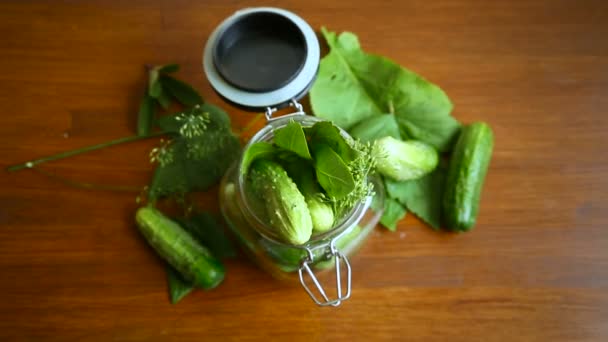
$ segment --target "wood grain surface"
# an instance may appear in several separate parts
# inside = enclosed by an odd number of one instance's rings
[[[278,6],[297,12],[315,28],[356,31],[365,50],[390,57],[441,86],[455,103],[454,115],[463,122],[488,121],[496,132],[495,152],[485,187],[477,227],[468,234],[437,233],[409,215],[394,234],[378,228],[353,261],[353,297],[337,309],[317,308],[300,287],[276,282],[243,257],[227,262],[227,280],[212,292],[198,291],[174,307],[168,301],[163,264],[138,234],[133,222],[136,192],[92,191],[72,188],[30,170],[7,174],[5,166],[38,157],[133,134],[138,104],[145,81],[144,64],[181,63],[179,76],[195,85],[207,99],[229,111],[238,129],[252,117],[219,100],[207,83],[201,69],[201,50],[212,29],[235,10],[260,4],[253,1],[1,1],[0,5],[0,157],[0,341],[77,340],[240,340],[595,341],[608,341],[608,158],[605,149],[608,138],[608,1],[529,0],[267,1],[262,5]],[[43,169],[77,181],[140,187],[147,183],[152,172],[147,153],[155,142],[146,140],[43,165]],[[207,195],[203,205],[217,212],[216,190]]]

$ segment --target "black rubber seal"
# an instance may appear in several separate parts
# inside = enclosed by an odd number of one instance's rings
[[[269,12],[256,12],[244,16],[225,29],[220,33],[213,49],[213,63],[220,76],[228,83],[242,90],[259,93],[272,91],[283,87],[295,78],[303,68],[307,55],[307,45],[303,34],[295,23],[280,14]]]
[[[280,103],[272,104],[267,107],[256,107],[246,106],[235,102],[225,97],[212,87],[217,95],[225,101],[230,104],[236,107],[249,112],[265,112],[268,107],[273,108],[280,109],[288,107],[290,103],[289,101]],[[314,83],[318,74],[318,68],[313,78],[307,86],[307,87],[297,94],[294,98],[296,101],[302,98],[307,94]]]

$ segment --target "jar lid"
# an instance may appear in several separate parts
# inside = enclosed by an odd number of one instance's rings
[[[268,108],[281,108],[286,106],[293,100],[298,100],[307,93],[316,77],[320,60],[319,44],[313,29],[301,18],[295,14],[283,9],[268,7],[257,7],[238,11],[223,21],[213,32],[207,42],[203,54],[203,65],[205,73],[211,85],[218,94],[228,101],[244,109],[254,111],[262,111]]]

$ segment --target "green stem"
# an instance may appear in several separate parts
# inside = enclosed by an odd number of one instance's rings
[[[166,133],[162,132],[157,132],[159,133],[154,133],[144,136],[133,136],[125,137],[98,144],[60,153],[19,164],[13,165],[7,167],[7,172],[13,172],[28,168],[32,168],[36,165],[47,162],[62,159],[96,150],[120,144],[142,140],[163,135]]]
[[[388,104],[389,112],[390,114],[394,114],[394,106],[392,100],[389,100]]]

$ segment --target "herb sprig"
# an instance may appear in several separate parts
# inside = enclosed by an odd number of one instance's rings
[[[205,190],[217,183],[228,167],[237,158],[240,148],[239,139],[232,133],[229,116],[218,107],[205,103],[200,95],[192,86],[168,74],[179,71],[177,63],[158,66],[147,66],[148,74],[148,82],[139,108],[136,135],[122,138],[13,165],[6,168],[10,172],[26,169],[31,169],[68,185],[87,189],[110,190],[114,191],[133,190],[133,187],[101,185],[73,181],[37,168],[38,164],[70,157],[120,144],[161,137],[158,146],[150,150],[150,160],[155,166],[155,171],[149,186],[145,187],[149,205],[159,205],[158,201],[167,200],[178,203],[182,208],[183,216],[176,218],[180,225],[202,244],[206,246],[218,257],[227,257],[234,256],[234,251],[229,240],[224,236],[222,228],[212,216],[200,210],[188,198],[189,194]],[[171,266],[167,266],[167,276],[171,302],[175,303],[191,292],[194,287],[183,279]],[[171,113],[166,112],[170,107],[182,107],[179,111]],[[138,195],[137,201],[141,204],[142,198]]]

